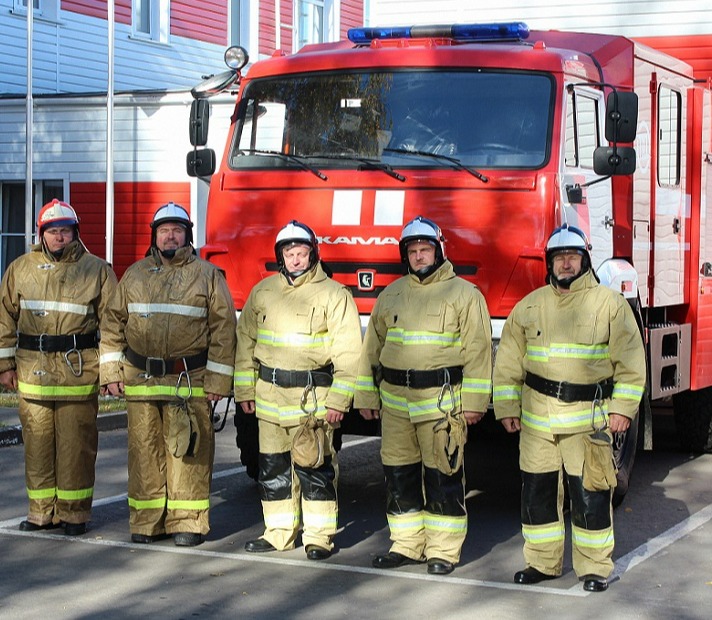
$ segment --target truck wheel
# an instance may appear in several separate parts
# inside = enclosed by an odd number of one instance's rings
[[[683,450],[699,453],[712,451],[712,388],[709,387],[701,390],[693,391],[688,390],[677,394],[673,396],[673,404],[676,428],[680,444]]]
[[[259,470],[259,453],[258,424],[256,415],[246,415],[237,405],[234,419],[234,423],[236,428],[236,444],[240,451],[240,461],[245,466],[247,475],[257,482]]]

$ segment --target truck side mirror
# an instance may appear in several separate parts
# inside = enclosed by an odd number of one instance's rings
[[[598,175],[602,176],[621,175],[629,175],[634,173],[636,168],[636,156],[635,149],[628,147],[613,146],[611,147],[599,147],[594,150],[593,161],[594,172]]]
[[[606,105],[605,136],[607,141],[615,143],[619,142],[628,143],[635,141],[637,128],[638,106],[638,96],[632,92],[624,92],[614,91],[608,94]]]
[[[216,164],[216,159],[215,152],[211,149],[195,149],[187,154],[186,162],[187,174],[192,177],[205,177],[210,176],[215,172]]]
[[[189,132],[191,145],[196,146],[204,146],[207,144],[209,121],[210,107],[209,102],[205,99],[199,99],[192,102],[191,107],[189,125]]]

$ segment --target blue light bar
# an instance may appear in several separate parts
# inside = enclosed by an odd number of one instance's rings
[[[502,23],[473,24],[430,25],[391,27],[377,27],[353,28],[348,30],[348,39],[352,42],[358,44],[367,44],[376,39],[429,38],[449,38],[461,41],[490,41],[523,40],[529,37],[529,27],[523,22],[504,22]]]

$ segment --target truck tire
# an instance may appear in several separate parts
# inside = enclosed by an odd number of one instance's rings
[[[247,475],[257,482],[259,470],[259,453],[258,424],[256,414],[247,415],[237,405],[234,419],[234,423],[236,428],[236,444],[240,452],[240,461],[245,466]]]
[[[677,394],[673,396],[673,404],[675,421],[678,438],[682,449],[696,453],[712,452],[712,388],[708,387],[701,390],[693,391],[688,390]]]

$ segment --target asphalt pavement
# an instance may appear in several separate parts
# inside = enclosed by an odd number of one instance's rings
[[[211,531],[205,543],[195,548],[176,548],[169,539],[149,546],[130,543],[126,497],[126,430],[121,428],[100,433],[94,510],[88,533],[71,539],[58,532],[20,532],[16,527],[26,514],[22,446],[8,446],[0,451],[0,617],[70,619],[154,617],[169,618],[389,619],[403,618],[587,619],[605,615],[614,619],[708,619],[712,605],[712,455],[691,455],[678,451],[669,414],[656,418],[655,452],[639,453],[630,492],[615,514],[616,543],[615,572],[607,593],[585,594],[572,571],[568,543],[563,577],[533,587],[512,584],[513,573],[523,567],[519,518],[519,486],[516,437],[508,436],[492,424],[476,433],[466,448],[469,530],[460,564],[450,576],[428,576],[424,565],[413,565],[386,572],[371,568],[371,558],[389,548],[378,438],[346,436],[340,456],[340,527],[333,556],[322,563],[307,560],[302,545],[285,553],[248,554],[243,545],[263,532],[258,488],[239,463],[232,423],[218,434],[211,500]]]

